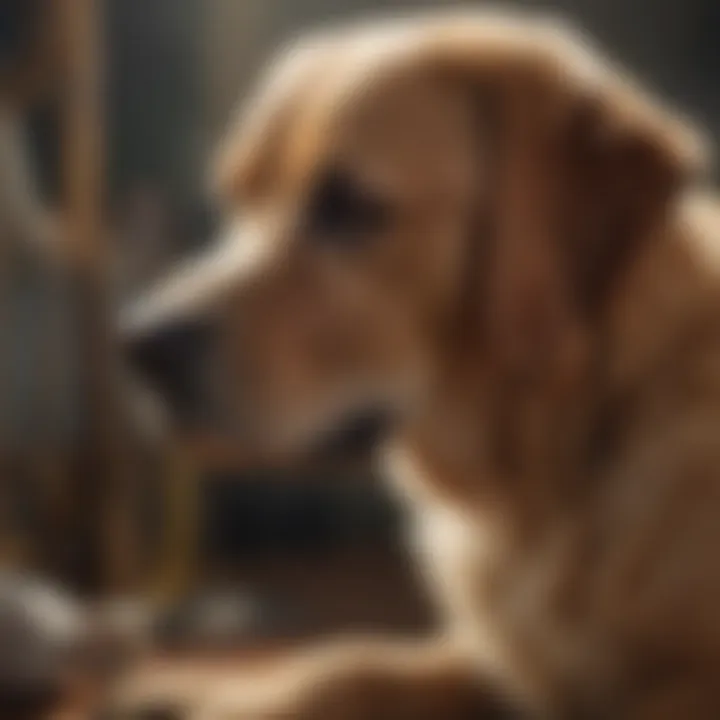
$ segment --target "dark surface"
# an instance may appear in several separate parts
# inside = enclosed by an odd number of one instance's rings
[[[339,477],[336,482],[319,483],[317,476],[322,476],[321,468],[314,479],[293,478],[292,482],[279,480],[276,473],[252,473],[253,481],[245,480],[239,485],[231,479],[224,482],[220,480],[205,484],[202,545],[204,555],[216,561],[231,562],[248,554],[284,552],[293,557],[330,548],[388,546],[392,544],[398,519],[398,511],[378,488],[372,485],[347,487]]]

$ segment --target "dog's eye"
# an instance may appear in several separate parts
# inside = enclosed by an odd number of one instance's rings
[[[389,208],[383,200],[362,187],[348,175],[339,171],[331,171],[323,178],[312,195],[306,210],[304,226],[307,233],[318,241],[345,243],[355,242],[383,229],[389,218]]]

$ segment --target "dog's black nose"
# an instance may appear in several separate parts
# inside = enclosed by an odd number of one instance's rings
[[[203,412],[204,390],[208,377],[207,357],[209,353],[211,335],[209,327],[200,321],[188,321],[184,320],[142,333],[125,341],[125,351],[132,370],[164,399],[177,419],[183,422],[193,422]]]

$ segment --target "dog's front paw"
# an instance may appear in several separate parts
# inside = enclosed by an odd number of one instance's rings
[[[299,704],[293,701],[279,687],[274,695],[268,692],[258,692],[258,688],[253,688],[243,684],[239,684],[222,690],[187,716],[187,720],[311,720],[310,716],[303,712]]]
[[[152,671],[138,673],[116,684],[110,696],[106,698],[97,714],[98,720],[190,720],[206,702],[214,684],[208,677],[192,672],[179,672],[165,673]]]
[[[226,682],[207,695],[204,703],[191,713],[188,720],[345,720],[370,717],[360,711],[360,687],[353,677],[345,673],[339,673],[328,667],[316,668],[300,664],[282,670]]]
[[[117,686],[111,698],[100,714],[100,720],[307,720],[334,718],[336,715],[318,714],[315,709],[318,701],[328,698],[328,690],[322,688],[326,683],[298,672],[293,665],[280,671],[242,672],[227,676],[173,673],[166,675],[156,673],[140,674]]]

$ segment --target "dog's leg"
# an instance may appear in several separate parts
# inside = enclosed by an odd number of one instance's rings
[[[193,720],[436,720],[491,720],[513,717],[489,684],[484,684],[467,656],[445,641],[424,642],[359,641],[333,644],[304,652],[275,664],[267,671],[245,673],[213,683],[204,682],[197,685],[193,694],[192,684],[176,686],[177,696],[155,692],[148,686],[144,694],[125,701],[126,709],[117,717],[137,719],[158,715]]]
[[[260,680],[234,681],[219,689],[189,717],[195,720],[431,720],[496,719],[510,717],[502,702],[481,679],[469,658],[446,641],[420,643],[363,642],[334,645],[303,654]]]
[[[446,641],[402,643],[364,641],[328,646],[300,655],[260,680],[256,678],[243,682],[231,682],[217,691],[190,716],[194,720],[349,720],[454,720],[505,717],[501,703],[481,681],[468,657]]]

